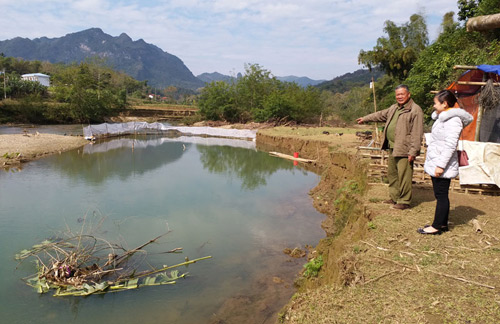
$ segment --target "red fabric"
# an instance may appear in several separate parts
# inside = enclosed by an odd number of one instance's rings
[[[468,70],[460,76],[457,82],[453,82],[447,89],[454,92],[458,100],[459,106],[471,114],[474,118],[473,122],[464,128],[460,139],[474,141],[476,132],[478,109],[478,102],[477,98],[481,90],[481,85],[466,85],[458,84],[458,81],[471,82],[483,82],[490,79],[494,82],[500,82],[500,76],[494,73],[486,73],[481,70]]]

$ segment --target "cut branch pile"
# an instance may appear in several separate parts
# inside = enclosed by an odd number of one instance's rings
[[[55,290],[54,296],[84,296],[92,294],[121,291],[147,286],[170,284],[175,284],[177,279],[186,277],[187,273],[180,274],[178,270],[171,270],[177,267],[194,263],[198,261],[210,258],[210,256],[184,262],[170,266],[164,265],[159,268],[149,267],[149,269],[140,271],[140,266],[148,253],[143,249],[169,233],[169,231],[131,250],[127,250],[120,245],[114,244],[90,234],[83,234],[83,226],[82,231],[76,234],[70,232],[66,234],[66,238],[61,238],[46,240],[38,244],[33,245],[31,249],[22,251],[14,257],[21,262],[27,259],[34,259],[36,264],[37,272],[23,279],[28,285],[33,287],[39,293],[48,293],[51,289]],[[183,248],[176,248],[162,253],[180,253]]]

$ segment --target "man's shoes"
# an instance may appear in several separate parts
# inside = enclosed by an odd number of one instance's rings
[[[444,232],[441,230],[437,230],[433,232],[427,232],[423,229],[425,228],[418,228],[417,231],[419,234],[430,235],[440,235]]]
[[[386,200],[383,201],[384,204],[388,204],[395,205],[396,203],[394,200],[390,199]]]
[[[390,207],[393,209],[402,210],[409,209],[410,207],[410,205],[408,204],[394,204],[394,205]]]

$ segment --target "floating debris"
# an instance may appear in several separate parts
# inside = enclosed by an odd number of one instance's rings
[[[168,234],[170,230],[129,251],[118,244],[109,242],[92,234],[83,233],[84,224],[80,233],[75,234],[70,231],[63,236],[58,236],[35,245],[16,254],[15,259],[22,262],[28,259],[34,259],[36,266],[36,273],[23,279],[28,285],[32,287],[39,293],[46,293],[52,290],[55,291],[54,296],[83,296],[128,290],[148,286],[175,284],[178,279],[187,277],[188,273],[182,273],[173,269],[210,258],[209,256],[191,260],[186,257],[184,262],[170,266],[164,265],[158,268],[149,265],[149,269],[140,271],[141,266],[147,254],[144,248]],[[162,253],[180,253],[183,248],[176,248]]]

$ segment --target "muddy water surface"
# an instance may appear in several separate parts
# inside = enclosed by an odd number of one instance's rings
[[[28,163],[20,172],[0,172],[0,311],[2,322],[11,323],[234,323],[273,323],[275,314],[293,293],[293,280],[306,260],[290,258],[282,253],[283,248],[302,247],[306,244],[315,245],[324,234],[319,224],[324,217],[313,208],[307,192],[319,182],[318,176],[293,166],[292,162],[279,159],[257,151],[248,142],[193,138],[172,139],[156,137],[118,139]],[[190,276],[174,285],[145,288],[84,298],[68,297],[53,297],[49,294],[39,295],[19,279],[34,271],[34,264],[26,262],[18,267],[13,258],[14,254],[68,227],[78,231],[86,214],[86,220],[107,217],[99,234],[110,240],[117,240],[131,249],[170,229],[171,233],[149,248],[148,262],[155,266],[182,262],[187,256],[191,259],[210,255],[211,259],[199,262],[181,270]],[[181,246],[183,254],[153,254]]]

